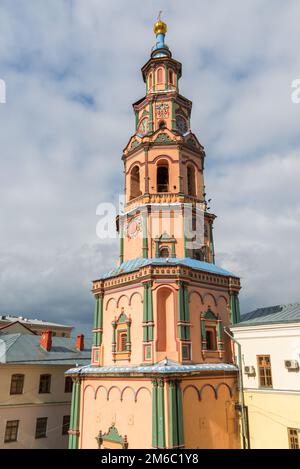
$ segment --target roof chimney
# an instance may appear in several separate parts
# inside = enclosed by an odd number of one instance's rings
[[[50,330],[45,330],[44,332],[43,330],[40,340],[40,346],[45,350],[49,352],[51,350],[52,342],[52,331]]]
[[[84,336],[83,334],[79,334],[78,336],[77,334],[76,341],[76,349],[79,351],[83,351],[84,349]]]

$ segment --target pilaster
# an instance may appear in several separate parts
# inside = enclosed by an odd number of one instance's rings
[[[79,433],[80,410],[81,383],[80,380],[77,378],[73,380],[72,400],[71,407],[70,427],[69,432],[69,449],[78,449],[79,438],[80,432]]]

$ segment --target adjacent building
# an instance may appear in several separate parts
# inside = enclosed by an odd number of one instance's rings
[[[70,369],[67,374],[74,379],[69,448],[240,448],[240,439],[237,382],[238,370],[234,363],[231,341],[224,331],[225,327],[239,320],[239,277],[215,265],[213,230],[214,215],[208,210],[204,182],[205,149],[191,130],[191,101],[180,94],[179,83],[182,72],[182,65],[173,58],[169,48],[165,43],[166,24],[159,20],[155,25],[156,43],[147,62],[141,70],[147,93],[133,105],[136,127],[123,153],[125,180],[125,211],[117,217],[117,227],[120,237],[120,265],[93,282],[93,292],[95,300],[92,358],[90,365]]]
[[[245,403],[248,408],[248,419],[251,448],[283,448],[300,449],[300,443],[300,304],[288,304],[258,309],[242,316],[240,322],[231,327],[234,337],[241,344],[243,380]]]
[[[22,449],[67,448],[72,389],[72,379],[64,377],[64,372],[71,366],[86,365],[90,360],[90,344],[84,341],[84,336],[80,335],[75,339],[53,336],[52,331],[44,331],[40,337],[21,322],[15,322],[5,326],[0,331],[0,449]]]
[[[27,318],[21,315],[18,316],[10,314],[0,315],[0,329],[5,326],[9,326],[13,323],[17,322],[22,324],[30,328],[34,332],[39,335],[41,335],[43,331],[47,330],[51,330],[53,336],[66,337],[70,337],[74,327],[41,320],[39,319],[33,319]]]

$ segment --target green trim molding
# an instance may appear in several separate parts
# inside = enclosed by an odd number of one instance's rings
[[[176,123],[175,106],[175,102],[174,98],[171,102],[172,110],[172,114],[171,112],[172,116],[171,118],[172,126],[172,130],[175,130],[176,128]]]
[[[212,222],[209,223],[210,237],[210,247],[211,261],[214,265],[215,263],[215,251],[214,246],[213,233],[213,229]]]
[[[96,296],[95,301],[94,320],[93,341],[93,346],[99,346],[102,344],[103,328],[103,294],[101,294]]]
[[[109,429],[107,433],[103,434],[101,430],[96,438],[98,445],[99,450],[103,444],[103,442],[107,442],[105,441],[116,443],[121,445],[123,450],[124,449],[128,449],[128,447],[127,434],[123,437],[120,435],[117,429],[113,424]]]
[[[157,448],[158,446],[158,418],[157,411],[158,413],[157,400],[157,392],[158,384],[157,380],[153,380],[152,383],[152,444],[153,448]]]
[[[182,397],[182,393],[179,380],[175,379],[175,380],[168,380],[169,402],[169,423],[170,427],[169,428],[170,448],[180,448],[184,447],[183,419]]]
[[[178,336],[180,340],[190,340],[190,326],[189,321],[190,317],[189,312],[188,289],[185,283],[179,280],[178,299]]]
[[[166,62],[164,65],[165,77],[165,90],[168,90],[168,70]]]
[[[148,298],[147,296],[148,302],[148,320],[150,324],[148,324],[148,341],[153,341],[154,337],[153,336],[153,327],[154,329],[153,320],[153,307],[152,288],[152,284],[153,283],[149,282],[148,287]]]
[[[70,426],[69,433],[69,449],[78,449],[79,439],[79,435],[80,407],[81,383],[77,377],[73,381],[72,397],[71,406]]]
[[[112,328],[113,326],[112,333],[112,353],[115,354],[116,352],[116,332],[117,324],[115,320],[113,323],[112,321]]]
[[[158,428],[158,436],[157,438],[158,448],[164,449],[166,447],[165,444],[165,412],[164,391],[164,387],[165,383],[163,379],[159,379],[158,381],[157,400],[157,406],[158,414],[157,412]]]
[[[144,283],[143,300],[143,340],[144,342],[148,342],[148,325],[147,327],[148,320],[148,283]]]
[[[143,303],[143,341],[146,342],[153,341],[154,337],[153,338],[154,332],[153,313],[153,309],[152,286],[151,282],[144,282]]]
[[[135,120],[136,132],[138,128],[139,119],[139,115],[138,111],[135,111]]]
[[[231,320],[232,324],[236,324],[236,323],[240,322],[240,310],[238,294],[237,292],[231,292],[230,297],[230,302]]]
[[[120,252],[119,258],[120,260],[120,265],[123,263],[124,259],[124,235],[123,220],[120,219],[120,232],[119,236],[120,246],[119,244]]]
[[[164,389],[165,381],[162,379],[156,379],[152,381],[153,388],[152,389],[152,446],[155,448],[164,449],[166,448],[165,437],[165,410]]]
[[[143,214],[143,246],[142,248],[143,258],[148,258],[148,223],[147,212]]]
[[[149,103],[149,129],[152,133],[153,131],[153,123],[154,125],[153,118],[153,103],[151,100]],[[153,84],[153,90],[155,87],[155,79],[154,77]],[[153,76],[155,77],[155,73]]]

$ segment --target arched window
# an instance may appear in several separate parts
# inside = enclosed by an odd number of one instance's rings
[[[150,73],[149,76],[149,80],[148,85],[149,83],[149,89],[153,88],[152,87],[152,73]]]
[[[202,352],[212,352],[216,351],[221,352],[223,351],[223,346],[224,346],[222,334],[222,322],[212,310],[208,306],[208,310],[202,314],[201,319],[201,325],[202,347]]]
[[[168,73],[169,79],[169,83],[173,85],[174,85],[174,72],[171,70],[170,69]]]
[[[217,339],[216,335],[216,329],[213,327],[206,327],[206,346],[207,350],[215,350],[217,349],[217,345],[216,343]]]
[[[195,170],[194,166],[190,165],[188,165],[187,170],[187,178],[188,194],[192,196],[195,196],[196,194],[196,187],[195,174]]]
[[[159,128],[162,129],[166,128],[166,122],[163,120],[159,122]]]
[[[127,348],[127,331],[120,331],[118,335],[117,342],[117,352],[126,352]]]
[[[162,246],[161,248],[160,246],[159,253],[161,258],[168,258],[170,257],[169,248],[166,246]]]
[[[157,192],[168,192],[169,188],[169,173],[168,164],[166,161],[162,161],[158,164],[157,171]]]
[[[117,318],[112,322],[113,330],[112,345],[112,349],[113,361],[120,359],[130,359],[131,351],[131,318],[127,316],[124,312],[122,307],[122,311],[118,319]]]
[[[159,84],[163,83],[163,68],[158,68],[157,73],[157,83],[161,83]]]
[[[141,195],[140,186],[140,174],[139,167],[135,165],[131,172],[130,181],[130,199],[132,199]]]

